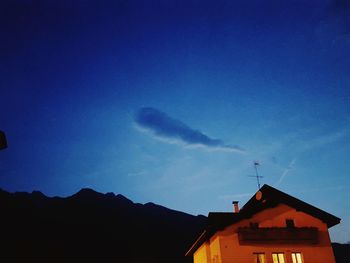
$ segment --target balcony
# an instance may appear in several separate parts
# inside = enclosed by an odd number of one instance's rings
[[[314,227],[290,228],[274,228],[238,228],[238,235],[240,244],[244,245],[253,244],[318,244],[318,229]]]

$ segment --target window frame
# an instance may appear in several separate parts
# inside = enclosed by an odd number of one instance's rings
[[[304,262],[303,255],[301,252],[291,252],[292,263],[302,263]],[[298,256],[299,254],[299,258]]]
[[[253,252],[254,262],[255,263],[259,263],[257,262],[264,263],[268,262],[266,260],[266,256],[264,252]],[[260,261],[260,257],[258,256],[262,256],[263,260],[262,262]]]
[[[270,255],[272,255],[272,262],[275,263],[286,263],[286,259],[285,254],[284,252],[274,252]],[[274,255],[276,255],[277,262],[275,259],[274,261]],[[282,261],[280,257],[280,256],[282,256]]]

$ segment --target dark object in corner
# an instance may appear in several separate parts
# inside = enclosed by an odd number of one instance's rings
[[[4,132],[0,130],[0,150],[3,149],[7,148],[7,142],[6,137]]]

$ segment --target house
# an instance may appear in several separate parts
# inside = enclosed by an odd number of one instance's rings
[[[264,185],[239,211],[237,202],[233,202],[236,211],[229,213],[210,212],[208,216],[208,223],[206,228],[187,252],[185,256],[193,256],[194,263],[335,263],[334,256],[329,235],[327,229],[341,222],[339,218],[276,189],[268,185]]]

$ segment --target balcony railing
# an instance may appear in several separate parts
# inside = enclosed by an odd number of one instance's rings
[[[270,244],[318,244],[318,229],[314,227],[290,228],[279,228],[238,228],[238,235],[240,244],[263,244],[261,243]]]

